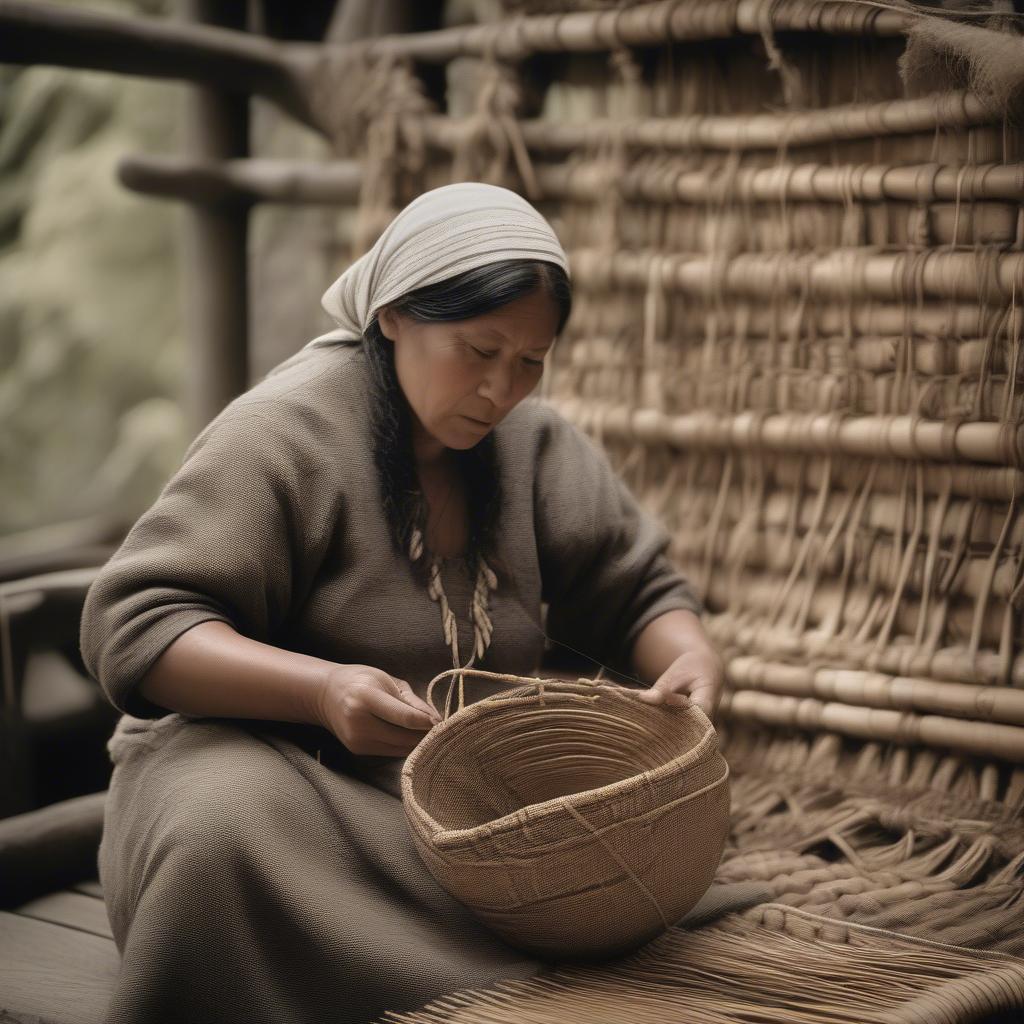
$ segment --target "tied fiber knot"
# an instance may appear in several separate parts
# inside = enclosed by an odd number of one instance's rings
[[[310,98],[316,118],[340,154],[360,151],[372,125],[381,119],[403,118],[412,123],[415,119],[436,112],[436,107],[426,95],[422,81],[417,77],[410,61],[388,53],[377,57],[359,51],[341,56],[334,54],[326,55],[313,70]],[[339,101],[339,96],[345,96],[344,102]]]
[[[483,161],[486,147],[490,146],[490,162],[483,174],[484,179],[496,182],[504,181],[510,155],[514,163],[526,194],[532,198],[540,198],[541,190],[517,119],[524,103],[524,90],[517,72],[491,57],[481,63],[482,72],[474,111],[466,121],[463,136],[454,153],[452,176],[454,180],[465,180],[473,177]]]
[[[327,61],[317,72],[311,94],[316,114],[339,153],[363,152],[361,186],[352,243],[355,256],[367,250],[396,215],[404,191],[425,166],[426,152],[421,120],[435,110],[410,62],[387,54],[375,59],[366,54]]]

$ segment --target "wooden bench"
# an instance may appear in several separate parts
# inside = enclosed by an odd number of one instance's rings
[[[103,1021],[121,962],[112,936],[96,868],[96,857],[101,833],[105,791],[0,820],[0,1024],[98,1024]]]

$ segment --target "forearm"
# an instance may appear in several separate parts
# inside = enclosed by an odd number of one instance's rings
[[[194,716],[250,718],[316,724],[321,724],[320,700],[332,662],[285,650],[244,637],[224,622],[210,621],[198,624],[178,637],[155,662],[139,684],[142,695],[157,704],[174,711]]]
[[[682,653],[702,647],[714,652],[714,646],[704,629],[700,619],[694,612],[684,609],[675,609],[655,618],[642,630],[634,644],[632,655],[633,669],[636,675],[646,683],[653,684]]]

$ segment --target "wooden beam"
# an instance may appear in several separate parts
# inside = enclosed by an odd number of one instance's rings
[[[188,352],[186,371],[186,391],[193,433],[198,433],[226,404],[248,387],[248,216],[245,207],[218,203],[196,203],[186,211],[184,230],[184,281]],[[248,156],[248,95],[195,86],[187,97],[184,146],[200,163]],[[197,21],[218,22],[240,28],[245,26],[245,6],[218,0],[180,0],[184,13]]]
[[[100,70],[139,76],[190,81],[228,91],[260,95],[275,101],[303,122],[313,124],[304,75],[311,62],[310,47],[299,44],[283,44],[228,28],[164,19],[115,15],[37,0],[0,0],[0,63],[23,65],[37,64]]]
[[[742,167],[726,175],[718,168],[694,170],[681,164],[678,168],[637,164],[623,171],[616,164],[595,161],[560,165],[540,164],[534,168],[545,199],[598,200],[614,187],[627,199],[670,203],[681,202],[707,206],[716,202],[773,203],[784,201],[827,203],[898,201],[916,202],[998,200],[1010,202],[1024,202],[1024,164],[996,164],[834,165],[814,163],[782,163],[768,168]]]
[[[804,729],[813,733],[828,732],[869,740],[930,746],[943,752],[954,751],[964,754],[988,758],[998,757],[1013,763],[1024,764],[1024,728],[988,722],[979,722],[928,714],[918,715],[907,711],[856,707],[837,702],[730,689],[723,694],[718,713],[729,722],[738,720],[791,729]]]
[[[841,298],[865,297],[901,301],[918,292],[922,298],[961,299],[975,302],[1008,303],[1024,278],[1024,252],[999,252],[982,261],[976,252],[929,250],[900,253],[877,253],[870,248],[837,249],[821,255],[789,252],[743,253],[725,259],[709,257],[706,253],[666,253],[654,250],[619,250],[613,253],[597,248],[581,248],[569,252],[575,282],[588,287],[649,287],[653,274],[666,291],[708,296],[762,296],[776,298],[788,293]]]
[[[615,10],[575,12],[505,19],[501,22],[399,36],[385,36],[362,48],[363,52],[375,56],[405,57],[420,61],[441,63],[463,55],[484,56],[491,52],[500,59],[520,60],[538,52],[601,52],[623,47],[650,47],[676,42],[695,42],[744,35],[760,35],[763,30],[812,32],[822,34],[891,36],[904,34],[918,17],[911,13],[846,2],[808,2],[804,0],[787,0],[767,6],[762,0],[740,0],[736,5],[716,0],[666,0]]]
[[[362,176],[361,166],[357,161],[343,160],[324,163],[265,158],[218,161],[199,161],[173,157],[131,156],[121,160],[118,168],[119,180],[128,188],[144,194],[193,202],[246,204],[265,202],[295,205],[353,203],[358,199]]]
[[[728,415],[705,410],[675,415],[662,413],[652,408],[614,407],[567,397],[553,402],[572,423],[600,437],[649,444],[661,444],[688,450],[734,449],[752,451],[843,454],[878,459],[934,460],[944,462],[964,461],[996,464],[1017,469],[1024,467],[1024,424],[972,420],[957,424],[905,415],[845,416],[834,413],[743,413]]]
[[[948,715],[956,718],[989,721],[1024,727],[1024,691],[1010,686],[988,686],[849,668],[841,669],[804,664],[787,664],[756,655],[734,656],[729,662],[728,675],[731,684],[738,689],[766,692],[782,696],[809,697],[818,700],[837,700],[849,705]]]
[[[707,205],[715,201],[764,202],[794,201],[829,202],[898,200],[912,202],[1000,200],[1010,202],[1024,202],[1024,164],[947,165],[866,165],[788,164],[765,168],[742,168],[729,176],[716,171],[636,166],[623,173],[614,164],[595,162],[559,165],[539,164],[534,168],[543,200],[595,201],[614,188],[630,200]],[[299,205],[353,202],[358,197],[361,167],[355,160],[323,162],[276,159],[233,160],[201,163],[173,157],[132,156],[122,159],[118,170],[123,185],[141,193],[200,202],[267,202]]]
[[[517,123],[525,144],[534,153],[557,153],[602,146],[620,140],[626,147],[656,151],[705,149],[776,150],[848,140],[886,137],[999,123],[1004,115],[970,92],[953,91],[916,98],[791,112],[725,115],[688,115],[659,118],[633,118],[628,121],[596,118],[571,123],[529,118]],[[437,115],[422,119],[423,136],[431,146],[454,151],[475,128],[472,121]]]

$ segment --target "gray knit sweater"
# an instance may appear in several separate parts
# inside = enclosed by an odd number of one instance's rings
[[[117,709],[139,718],[159,718],[169,712],[138,694],[137,683],[167,646],[191,627],[208,620],[223,620],[250,638],[338,662],[370,664],[409,681],[422,696],[431,677],[452,667],[438,609],[406,559],[394,550],[384,518],[368,428],[367,367],[360,346],[338,345],[305,350],[234,401],[202,432],[153,506],[140,518],[89,590],[82,619],[81,648],[86,665]],[[489,602],[495,634],[480,668],[524,674],[536,669],[543,649],[542,601],[550,605],[546,628],[552,636],[606,664],[625,667],[633,641],[648,622],[670,609],[703,610],[694,589],[666,560],[667,535],[639,507],[595,445],[542,401],[528,398],[494,429],[504,495],[495,563],[500,581]],[[472,584],[461,559],[444,562],[442,580],[459,623],[460,650],[471,651],[472,631],[468,614]]]

